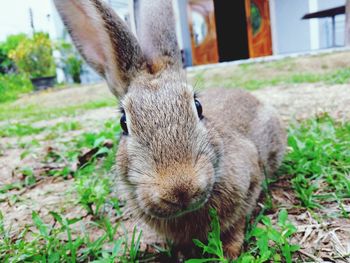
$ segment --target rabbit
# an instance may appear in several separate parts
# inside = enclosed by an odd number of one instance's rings
[[[265,172],[271,174],[275,172],[281,163],[286,147],[286,137],[285,130],[276,111],[247,92],[239,89],[210,89],[197,94],[186,79],[186,73],[183,69],[176,34],[174,13],[171,0],[140,0],[140,12],[137,25],[137,38],[129,28],[108,5],[99,0],[53,0],[75,44],[83,57],[106,81],[111,92],[120,100],[121,110],[120,124],[123,129],[116,158],[116,183],[127,197],[127,204],[134,215],[141,219],[160,235],[173,241],[175,245],[182,248],[193,247],[193,238],[205,241],[210,230],[209,209],[216,209],[219,217],[223,247],[226,257],[233,258],[239,256],[244,237],[246,215],[251,213],[257,202]]]

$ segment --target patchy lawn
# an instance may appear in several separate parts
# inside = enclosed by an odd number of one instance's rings
[[[118,200],[113,197],[111,175],[120,132],[117,103],[104,84],[54,90],[25,96],[12,103],[0,104],[0,262],[40,261],[59,262],[84,262],[88,261],[107,262],[159,261],[168,262],[175,256],[171,254],[171,246],[146,227],[121,216],[125,200]],[[350,51],[311,57],[302,57],[272,62],[231,66],[189,72],[189,80],[198,90],[212,86],[239,87],[249,89],[262,100],[276,106],[288,128],[288,153],[278,175],[264,183],[264,190],[254,215],[248,220],[245,247],[238,262],[299,261],[311,261],[350,262],[350,256]],[[208,244],[197,244],[208,251],[207,256],[225,262],[220,245],[217,220],[213,211],[212,230]],[[202,258],[190,262],[204,262]]]

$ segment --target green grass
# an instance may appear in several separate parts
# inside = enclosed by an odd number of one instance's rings
[[[157,248],[158,253],[148,254],[140,250],[140,238],[142,234],[135,230],[130,240],[126,234],[116,239],[116,233],[125,231],[122,222],[113,222],[105,215],[104,210],[108,206],[116,216],[121,214],[118,200],[111,196],[113,182],[109,173],[114,165],[118,138],[121,130],[117,120],[109,120],[99,131],[82,133],[48,152],[43,161],[48,163],[65,164],[62,168],[48,173],[47,176],[74,177],[75,205],[81,207],[86,211],[85,216],[79,214],[72,218],[67,218],[58,211],[50,211],[51,223],[47,219],[41,218],[37,212],[32,213],[32,227],[27,226],[19,234],[14,236],[11,227],[4,229],[4,215],[0,214],[0,262],[6,262],[122,262],[153,261],[162,253],[169,261],[173,251],[167,248]],[[350,123],[339,123],[327,116],[292,125],[289,129],[288,143],[290,148],[280,172],[291,178],[292,192],[298,199],[300,203],[294,203],[295,207],[302,206],[315,212],[328,201],[338,202],[341,208],[343,198],[349,198],[350,192],[349,174],[350,170]],[[203,250],[203,257],[188,260],[189,263],[212,262],[235,262],[239,263],[254,262],[293,262],[293,257],[299,247],[290,240],[297,230],[288,218],[288,211],[271,203],[271,197],[265,198],[264,207],[256,217],[248,220],[245,238],[244,250],[238,260],[230,261],[225,258],[220,237],[220,223],[215,211],[209,212],[212,219],[210,232],[206,244],[195,239],[194,244]],[[23,168],[26,181],[4,186],[0,190],[0,195],[16,189],[21,189],[32,185],[38,181],[31,167]],[[60,123],[54,126],[58,135],[81,127],[77,121],[70,123]],[[100,234],[91,236],[87,230],[79,236],[72,235],[77,223],[87,229],[92,225],[100,230]],[[95,150],[75,171],[71,165],[79,162],[84,149]],[[272,210],[280,211],[275,221],[269,215]],[[343,208],[339,214],[329,216],[349,216]],[[114,147],[106,147],[105,141],[114,141]],[[264,185],[265,195],[269,196],[268,185]],[[91,215],[91,221],[86,224],[85,217]],[[22,132],[17,132],[18,137],[29,131]],[[29,129],[30,133],[36,134]]]
[[[32,125],[24,123],[18,123],[3,125],[0,128],[0,137],[17,137],[19,138],[27,136],[31,136],[43,133],[44,132],[49,132],[45,139],[54,139],[61,134],[66,132],[79,130],[82,129],[82,124],[76,121],[72,121],[70,122],[61,122],[56,124],[56,125],[44,127],[36,127]]]
[[[289,76],[284,79],[282,78],[277,81],[276,84],[286,84],[291,83],[289,84],[311,83],[315,83],[319,82],[331,85],[338,84],[345,84],[349,82],[350,80],[350,68],[342,68],[344,69],[339,69],[323,74],[302,73]]]
[[[190,78],[195,87],[199,89],[211,87],[240,88],[251,90],[255,90],[271,86],[290,84],[317,83],[321,83],[330,85],[341,84],[345,84],[350,82],[350,67],[321,68],[319,72],[315,73],[315,69],[311,68],[308,70],[299,70],[296,59],[284,59],[279,61],[245,64],[234,66],[230,66],[222,70],[218,68],[196,71],[190,73]]]
[[[33,87],[29,78],[24,75],[14,75],[10,74],[4,75],[0,74],[0,103],[2,103],[16,100],[17,99],[23,94],[31,92],[33,89]]]
[[[237,71],[241,73],[233,73],[232,76],[224,77],[220,74],[215,75],[208,83],[206,78],[204,78],[206,71],[197,73],[196,77],[197,88],[202,86],[206,87],[210,86],[217,87],[233,88],[231,87],[241,88],[249,90],[255,90],[271,86],[274,86],[286,84],[320,83],[332,85],[337,84],[344,84],[349,83],[350,79],[350,68],[347,68],[335,70],[325,73],[293,73],[283,74],[271,77],[267,76],[260,76],[256,74],[255,70],[247,70],[243,68]]]
[[[186,263],[220,262],[227,263],[231,262],[238,263],[248,263],[252,262],[256,263],[271,262],[283,262],[292,263],[292,255],[301,248],[297,245],[291,243],[291,236],[296,233],[296,228],[288,219],[288,212],[284,209],[281,209],[278,215],[277,226],[273,225],[271,219],[264,215],[265,210],[263,210],[250,227],[248,226],[245,238],[246,248],[244,252],[235,260],[230,260],[225,258],[222,243],[220,239],[220,226],[219,219],[215,210],[210,210],[210,216],[212,220],[211,225],[211,230],[208,234],[208,244],[205,244],[200,241],[195,239],[193,240],[196,245],[203,250],[203,258],[193,259],[186,260]],[[259,222],[263,226],[258,226]]]
[[[342,200],[350,198],[350,123],[337,122],[328,116],[324,116],[310,120],[300,123],[296,123],[289,128],[288,143],[290,151],[285,158],[283,166],[279,172],[289,174],[294,193],[299,200],[301,206],[312,211],[323,207],[323,203],[334,202],[338,203],[340,208],[338,214],[327,214],[331,217],[349,217],[349,213],[343,207]],[[293,262],[293,256],[300,247],[291,243],[291,238],[296,232],[296,228],[288,219],[288,212],[284,209],[280,210],[277,220],[277,225],[273,224],[271,218],[265,215],[268,209],[272,209],[270,199],[266,197],[265,206],[252,224],[248,224],[245,239],[245,250],[235,262],[239,263],[254,262],[258,263],[267,262]],[[203,258],[187,260],[186,263],[219,262],[231,262],[224,257],[220,237],[220,225],[215,211],[211,211],[212,224],[211,231],[208,236],[208,243],[204,244],[198,240],[194,240],[195,245],[203,249]],[[268,195],[266,187],[264,195]]]
[[[135,229],[131,237],[127,236],[125,227],[121,221],[114,221],[105,213],[106,209],[114,218],[121,216],[121,204],[112,194],[113,180],[109,174],[115,164],[115,157],[120,130],[118,120],[109,120],[95,132],[70,133],[68,140],[58,141],[56,145],[45,152],[42,163],[58,166],[38,176],[34,167],[20,166],[21,179],[6,185],[0,183],[0,202],[6,202],[14,205],[23,201],[22,196],[10,195],[15,191],[20,191],[33,186],[48,177],[59,177],[74,180],[71,191],[75,194],[73,201],[70,193],[66,194],[68,202],[73,202],[75,207],[83,208],[82,213],[69,218],[64,215],[65,211],[53,208],[49,216],[42,216],[36,211],[32,211],[32,224],[23,228],[20,233],[14,234],[16,229],[4,225],[6,214],[0,213],[0,262],[138,262],[153,262],[161,254],[165,262],[173,258],[171,244],[165,247],[155,246],[155,254],[148,254],[140,249],[140,239],[143,234]],[[350,123],[337,122],[326,115],[322,117],[291,125],[288,130],[288,139],[289,151],[279,172],[283,177],[266,180],[263,186],[264,194],[261,211],[247,221],[244,248],[240,257],[233,262],[241,263],[256,262],[292,262],[299,247],[291,241],[296,229],[289,219],[290,209],[285,210],[270,194],[269,187],[285,179],[290,187],[285,189],[291,197],[295,197],[292,209],[307,210],[322,223],[322,217],[349,217],[350,215],[345,206],[350,198]],[[245,64],[226,68],[191,72],[190,82],[197,88],[216,87],[237,87],[253,90],[276,85],[309,83],[340,84],[350,83],[350,68],[341,63],[337,65],[329,59],[332,55],[321,55],[309,60],[324,60],[317,65],[309,68],[303,65],[302,59],[287,59],[266,63]],[[117,105],[113,97],[69,106],[49,106],[45,108],[38,104],[7,102],[16,99],[22,92],[15,92],[0,99],[0,138],[18,138],[18,148],[22,150],[21,159],[33,153],[32,149],[37,149],[42,144],[34,136],[45,133],[43,140],[52,140],[63,137],[67,132],[80,130],[84,127],[80,121],[61,122],[53,126],[37,127],[34,122],[44,120],[49,120],[64,116],[78,116],[86,111]],[[187,260],[191,263],[210,262],[230,262],[224,254],[220,237],[220,220],[215,211],[210,211],[212,222],[207,242],[193,241],[204,252],[201,258]],[[323,214],[329,204],[338,206],[338,212]],[[73,233],[78,229],[83,229],[82,234],[77,236]],[[23,92],[27,92],[28,86],[22,85]],[[125,234],[116,239],[116,232]],[[5,153],[7,149],[0,149],[0,154]],[[4,88],[0,81],[0,92]],[[112,147],[105,142],[113,142]]]
[[[83,132],[73,136],[46,152],[42,162],[46,164],[54,164],[58,167],[38,176],[33,167],[20,167],[21,180],[7,185],[0,185],[0,202],[8,202],[12,204],[22,201],[20,196],[6,194],[33,186],[45,177],[73,178],[74,205],[84,209],[84,213],[69,219],[63,215],[64,211],[50,211],[49,218],[41,218],[37,211],[32,212],[32,226],[27,226],[18,234],[14,235],[11,227],[4,227],[4,215],[0,213],[0,262],[123,262],[152,261],[162,253],[167,261],[174,256],[169,248],[156,247],[156,253],[151,255],[140,250],[140,240],[142,233],[135,230],[130,240],[126,234],[116,239],[116,233],[127,232],[121,221],[112,222],[105,212],[107,208],[116,216],[121,216],[120,202],[112,196],[113,183],[110,172],[115,163],[115,157],[120,130],[117,120],[109,120],[95,132]],[[279,173],[289,180],[291,188],[289,194],[297,198],[292,209],[308,209],[319,221],[323,217],[350,217],[349,211],[345,207],[345,201],[350,199],[350,123],[337,122],[326,115],[303,122],[292,124],[288,130],[288,141],[289,149]],[[244,249],[240,257],[233,262],[241,263],[252,262],[292,262],[298,248],[291,240],[297,229],[288,218],[288,210],[275,204],[268,189],[278,178],[265,181],[263,207],[255,218],[248,218]],[[198,86],[211,85],[229,87],[235,86],[252,90],[275,85],[309,83],[342,84],[350,82],[350,68],[333,68],[326,65],[320,73],[298,71],[298,62],[292,58],[271,63],[247,64],[236,67],[237,72],[229,72],[230,77],[225,77],[218,71],[211,73],[209,82],[206,75],[208,71],[196,72]],[[39,105],[19,105],[15,103],[0,103],[0,137],[20,138],[45,133],[44,141],[64,137],[67,132],[81,130],[84,126],[78,121],[64,122],[48,127],[36,127],[32,122],[66,116],[76,116],[86,111],[116,105],[115,100],[108,99],[71,106],[43,108]],[[189,263],[212,262],[231,262],[225,258],[220,237],[220,220],[214,211],[210,211],[212,222],[207,242],[201,242],[194,239],[194,244],[203,250],[202,258],[188,260]],[[38,148],[41,142],[34,140],[18,143],[22,150],[22,159],[31,153],[31,148]],[[339,207],[337,213],[322,213],[330,203]],[[257,74],[265,67],[279,72],[275,75]],[[73,235],[78,223],[85,230],[81,236]],[[101,231],[96,236],[90,232],[91,225]],[[87,149],[92,151],[91,156],[83,156]],[[278,217],[274,219],[271,211],[275,211]],[[113,142],[113,146],[107,146],[106,141]]]
[[[4,215],[0,213],[0,262],[84,262],[88,261],[101,262],[134,262],[141,254],[139,250],[141,234],[135,230],[131,241],[125,236],[115,240],[116,231],[121,228],[119,223],[113,223],[99,211],[108,202],[112,204],[116,213],[120,215],[118,201],[110,197],[111,187],[111,180],[108,174],[114,164],[114,159],[117,147],[107,148],[102,143],[109,138],[116,142],[120,130],[120,126],[111,121],[106,123],[103,130],[97,133],[84,133],[65,145],[67,152],[56,153],[50,152],[47,158],[59,162],[63,159],[76,162],[81,148],[87,147],[98,148],[97,152],[80,168],[73,172],[75,180],[75,188],[78,196],[77,203],[87,210],[88,215],[93,215],[96,220],[92,223],[104,232],[100,236],[92,238],[87,232],[82,236],[72,239],[72,226],[83,221],[84,217],[66,218],[54,211],[49,212],[54,222],[53,226],[46,224],[37,212],[33,211],[32,218],[35,229],[32,233],[28,226],[17,236],[12,236],[11,229],[4,229]],[[24,185],[13,185],[1,190],[3,193],[10,190],[25,187]],[[61,176],[66,168],[56,172],[55,176]],[[28,232],[33,237],[29,240],[25,239]],[[32,171],[28,170],[28,176],[33,176]],[[62,240],[62,234],[66,237]]]
[[[64,116],[75,116],[83,113],[88,110],[103,108],[105,107],[116,106],[116,102],[113,98],[97,101],[93,101],[77,105],[61,107],[50,107],[44,108],[40,105],[25,105],[21,106],[12,103],[8,103],[0,104],[0,121],[10,121],[15,119],[18,120],[29,118],[32,121],[48,120]]]
[[[72,226],[78,223],[82,223],[83,218],[66,218],[59,214],[54,212],[49,212],[54,222],[52,225],[46,224],[39,216],[36,212],[32,212],[32,218],[35,229],[33,232],[27,227],[16,237],[12,237],[11,229],[4,229],[3,216],[0,211],[0,256],[1,262],[48,262],[52,263],[59,262],[116,262],[134,262],[140,253],[139,249],[141,233],[134,232],[133,238],[130,243],[126,238],[114,239],[120,224],[113,225],[109,220],[107,216],[95,222],[95,226],[99,229],[103,230],[102,234],[93,238],[87,233],[74,239],[72,236]],[[31,232],[32,240],[26,240],[25,236]],[[66,236],[63,240],[62,236]]]
[[[111,207],[116,216],[121,214],[119,201],[111,196],[113,183],[109,173],[115,163],[115,157],[120,130],[117,120],[109,120],[97,132],[85,132],[60,143],[60,146],[48,152],[43,162],[47,163],[64,164],[63,168],[47,172],[46,176],[60,176],[64,178],[74,177],[75,205],[83,208],[88,216],[92,216],[92,221],[86,223],[83,215],[78,215],[74,218],[67,218],[58,211],[51,211],[50,216],[55,224],[47,224],[34,210],[32,216],[33,226],[24,228],[22,232],[14,236],[11,228],[4,228],[4,215],[0,214],[0,262],[113,262],[133,262],[138,259],[147,260],[155,259],[160,252],[170,261],[172,250],[157,248],[158,253],[151,255],[140,250],[140,238],[142,234],[135,231],[130,241],[126,235],[116,239],[116,233],[125,231],[121,222],[111,222],[104,212],[106,207]],[[324,116],[291,125],[288,130],[288,144],[290,149],[279,173],[287,176],[290,180],[293,195],[297,197],[298,203],[293,204],[296,208],[301,207],[317,214],[330,202],[338,204],[340,208],[338,214],[327,214],[333,217],[348,217],[349,213],[344,208],[343,200],[350,198],[350,123],[337,122],[328,116]],[[241,263],[250,262],[293,262],[293,256],[299,248],[290,241],[297,230],[288,218],[288,211],[273,204],[269,195],[268,182],[264,186],[265,194],[264,207],[254,219],[248,219],[244,250],[239,258],[233,262]],[[193,243],[203,250],[203,257],[188,260],[189,263],[212,262],[230,262],[224,255],[220,238],[220,220],[215,211],[211,211],[212,224],[207,244],[197,240]],[[39,181],[31,167],[22,167],[24,180],[0,187],[0,194],[5,194],[11,191],[30,187]],[[63,136],[67,131],[78,130],[82,125],[78,122],[57,123],[59,124],[46,129],[55,131],[56,136]],[[6,133],[18,137],[36,134],[43,131],[24,125],[15,125],[12,131],[7,130]],[[88,229],[91,224],[100,229],[102,234],[92,236],[87,230],[82,236],[73,236],[76,223]],[[94,149],[94,153],[84,161],[78,169],[72,169],[72,164],[78,163],[84,149]],[[270,210],[279,211],[276,222],[271,220]],[[105,141],[113,141],[114,147],[106,147]],[[8,202],[8,199],[0,197],[0,202]],[[21,201],[14,198],[11,203]]]
[[[15,124],[11,124],[0,127],[0,137],[21,137],[25,136],[38,134],[44,131],[44,128],[40,128],[34,127],[32,125],[17,123]]]
[[[291,152],[287,155],[282,169],[293,177],[292,184],[297,196],[304,207],[312,209],[322,207],[322,202],[327,201],[335,201],[350,197],[350,123],[342,123],[332,120],[329,116],[324,116],[319,118],[310,120],[300,124],[292,125],[289,130],[288,143],[291,148]]]
[[[219,219],[217,213],[213,208],[209,212],[211,220],[211,230],[208,234],[208,244],[205,244],[198,240],[199,239],[194,239],[193,241],[196,246],[202,249],[203,253],[203,258],[201,259],[190,259],[185,262],[188,263],[192,263],[215,262],[230,262],[225,258],[222,243],[220,239],[220,226]]]
[[[238,263],[253,262],[283,262],[292,263],[293,255],[301,248],[297,245],[291,243],[291,238],[296,232],[296,227],[292,224],[288,218],[288,213],[286,209],[281,209],[278,214],[277,225],[274,225],[269,217],[264,215],[264,209],[256,219],[252,227],[248,227],[245,239],[247,248],[245,252],[240,255],[236,262]],[[262,226],[258,227],[258,223],[262,223]]]

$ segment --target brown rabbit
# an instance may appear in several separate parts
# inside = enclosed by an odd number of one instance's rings
[[[128,197],[127,203],[134,212],[160,234],[172,240],[179,246],[193,246],[192,238],[196,238],[204,241],[210,228],[209,208],[216,209],[220,219],[222,239],[226,256],[233,258],[238,256],[243,242],[245,219],[254,207],[261,190],[261,184],[264,174],[263,169],[272,174],[279,166],[285,150],[285,133],[278,116],[274,110],[266,106],[246,91],[217,89],[205,91],[198,98],[186,80],[186,75],[182,69],[180,53],[176,38],[173,12],[171,0],[142,0],[138,28],[139,42],[119,17],[100,0],[53,0],[76,45],[87,62],[105,78],[111,91],[120,99],[122,110],[121,125],[124,131],[117,156],[117,171],[119,182]]]

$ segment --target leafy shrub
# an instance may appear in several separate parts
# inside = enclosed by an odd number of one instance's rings
[[[20,94],[26,93],[32,91],[33,87],[31,82],[28,78],[28,77],[22,74],[18,75],[14,75],[10,74],[6,75],[1,75],[0,73],[0,103],[8,101],[17,99]]]
[[[70,74],[72,78],[74,83],[81,83],[81,79],[80,76],[82,69],[82,60],[81,60],[77,57],[73,55],[71,55],[67,58],[66,63],[66,65],[68,73]]]
[[[10,73],[15,71],[15,64],[11,58],[10,59],[9,54],[13,49],[14,51],[23,40],[27,39],[27,36],[24,34],[19,34],[17,35],[11,35],[7,37],[6,41],[0,43],[0,72],[1,74]]]
[[[43,77],[55,75],[56,66],[53,55],[53,45],[47,34],[41,33],[37,33],[31,38],[23,39],[15,50],[10,51],[10,58],[14,60],[19,72],[30,75],[30,77],[34,78],[39,77]]]
[[[71,77],[74,83],[81,83],[81,81],[80,74],[81,76],[83,62],[73,46],[73,45],[67,42],[63,41],[56,43],[56,47],[60,52],[62,56],[61,62],[63,63],[62,67],[66,73],[67,74]]]

